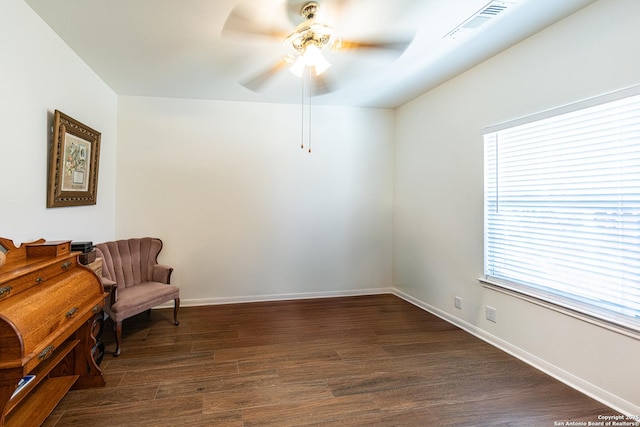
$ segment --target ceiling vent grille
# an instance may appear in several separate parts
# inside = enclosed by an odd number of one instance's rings
[[[467,35],[467,34],[476,30],[504,12],[507,8],[514,4],[507,2],[494,0],[486,5],[460,25],[445,35],[445,38],[458,38]]]

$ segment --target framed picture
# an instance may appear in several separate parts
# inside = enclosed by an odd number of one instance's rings
[[[100,147],[100,133],[55,109],[54,117],[53,138],[49,160],[47,203],[48,208],[55,207],[88,205],[95,205],[97,200],[97,187]]]

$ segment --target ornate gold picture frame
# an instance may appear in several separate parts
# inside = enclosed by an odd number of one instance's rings
[[[47,203],[47,208],[56,207],[90,205],[95,205],[97,200],[97,187],[101,134],[93,129],[66,115],[56,109],[54,115],[53,138],[49,160]]]

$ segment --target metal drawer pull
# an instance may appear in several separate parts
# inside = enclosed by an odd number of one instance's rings
[[[45,360],[51,355],[55,348],[53,345],[48,345],[40,354],[39,352],[38,358],[41,360]]]
[[[101,304],[100,306],[99,304],[95,306],[94,306],[92,310],[93,313],[96,314],[103,310],[101,309],[103,308]]]
[[[0,299],[9,295],[12,289],[11,285],[6,287],[0,288]]]
[[[39,284],[43,282],[43,278],[41,277],[37,277],[35,281],[37,285],[38,284]]]
[[[68,269],[72,266],[72,263],[69,261],[66,262],[61,265],[61,268],[66,271]]]
[[[73,307],[67,312],[65,316],[68,318],[71,318],[77,314],[78,310],[78,308],[77,307]]]

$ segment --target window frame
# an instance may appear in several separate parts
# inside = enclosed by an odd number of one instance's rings
[[[510,295],[529,302],[570,316],[636,339],[640,339],[640,326],[632,319],[631,323],[617,320],[620,316],[612,315],[605,310],[567,298],[522,284],[489,276],[486,270],[478,280],[485,288]],[[623,99],[628,97],[640,95],[640,85],[631,87],[562,106],[531,115],[484,128],[481,132],[483,136],[530,123]],[[488,217],[485,209],[485,215],[483,231],[485,235],[485,247],[483,253],[483,264],[486,268],[486,258],[487,254],[486,241],[487,225]],[[484,210],[487,204],[486,183],[483,198]],[[483,159],[483,167],[486,168],[486,159]]]

